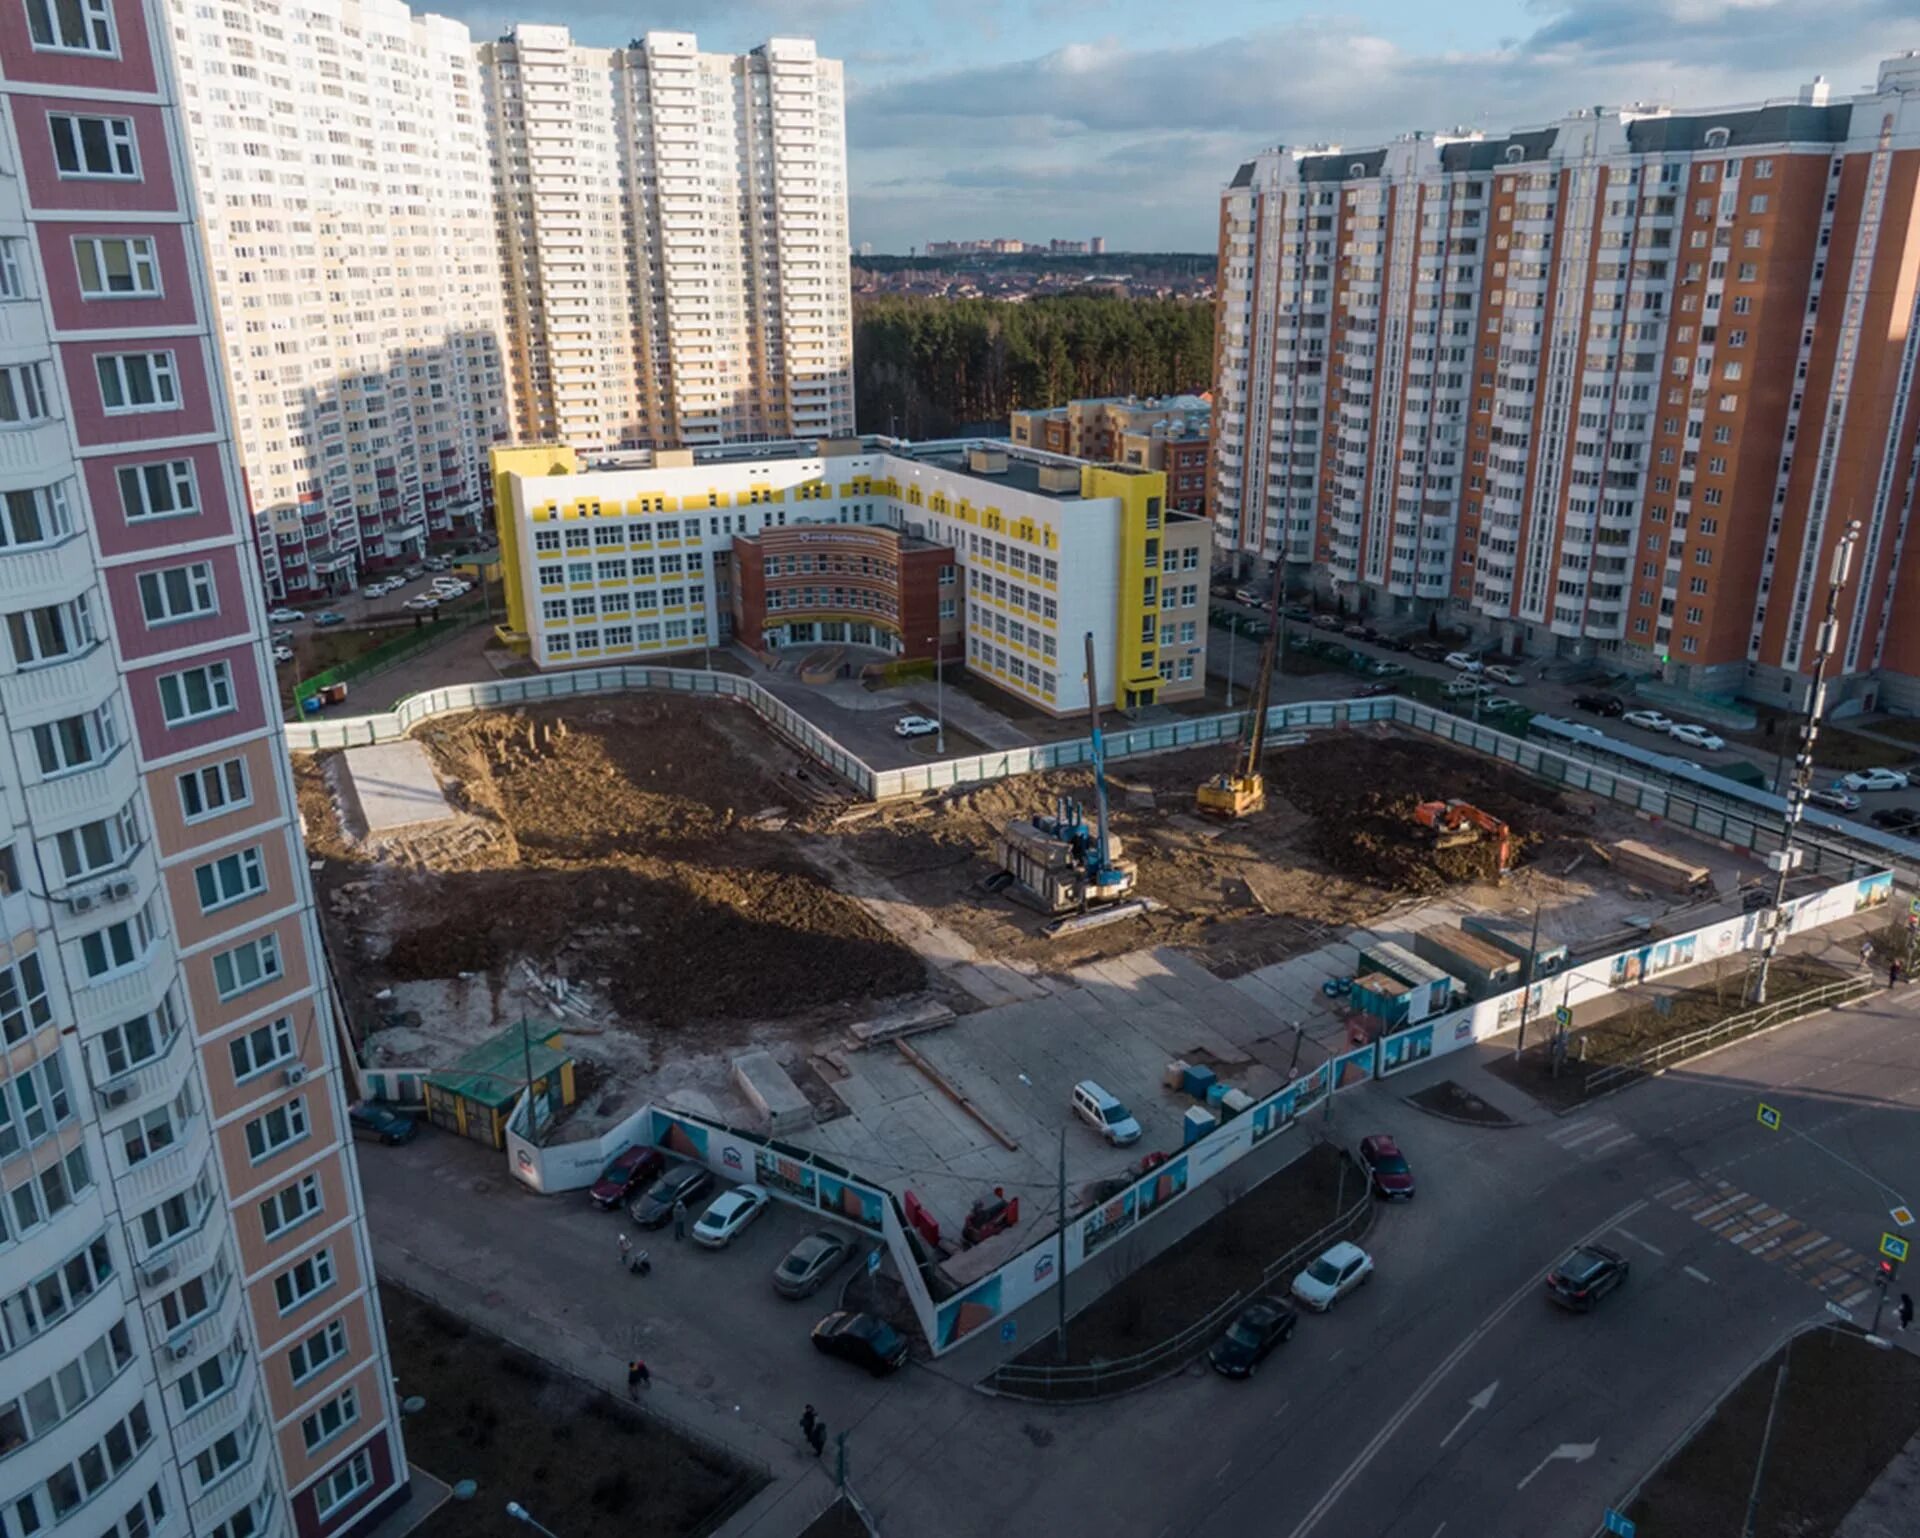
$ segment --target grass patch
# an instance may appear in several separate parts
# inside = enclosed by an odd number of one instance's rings
[[[1920,1359],[1905,1350],[1877,1350],[1852,1330],[1831,1328],[1804,1335],[1751,1372],[1680,1451],[1651,1478],[1625,1514],[1644,1532],[1666,1534],[1740,1533],[1779,1368],[1784,1358],[1788,1366],[1760,1491],[1756,1538],[1796,1538],[1833,1532],[1920,1425]]]
[[[1898,767],[1912,761],[1913,751],[1854,732],[1823,725],[1816,743],[1816,758],[1818,766],[1845,772],[1874,767]]]
[[[418,1538],[524,1538],[527,1530],[505,1513],[506,1500],[518,1500],[566,1538],[631,1538],[635,1533],[684,1538],[710,1531],[765,1484],[765,1473],[745,1468],[711,1443],[697,1442],[671,1423],[561,1371],[405,1290],[382,1283],[381,1294],[399,1393],[424,1396],[427,1408],[405,1421],[409,1459],[449,1483],[472,1478],[480,1487],[475,1500],[445,1504],[417,1530]]]

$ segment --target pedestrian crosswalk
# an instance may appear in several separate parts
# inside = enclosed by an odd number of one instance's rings
[[[1770,1265],[1777,1266],[1849,1309],[1872,1297],[1877,1266],[1873,1258],[1818,1230],[1813,1229],[1761,1198],[1718,1179],[1681,1180],[1653,1193],[1653,1200],[1689,1218],[1710,1233]]]
[[[1546,1134],[1549,1141],[1580,1158],[1587,1160],[1612,1156],[1628,1144],[1636,1140],[1638,1135],[1613,1118],[1601,1116],[1572,1117],[1561,1123]]]

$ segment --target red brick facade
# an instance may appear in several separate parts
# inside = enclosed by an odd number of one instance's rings
[[[953,550],[883,526],[813,526],[768,529],[757,536],[735,536],[732,548],[734,634],[758,650],[826,641],[887,646],[906,659],[932,659],[940,636],[947,656],[960,655],[959,592]],[[953,600],[954,615],[941,619],[941,600]]]

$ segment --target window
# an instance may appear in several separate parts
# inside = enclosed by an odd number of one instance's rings
[[[357,1396],[354,1389],[350,1386],[335,1398],[326,1402],[302,1420],[301,1429],[305,1447],[310,1454],[335,1438],[358,1420]]]
[[[323,1523],[338,1509],[371,1487],[373,1480],[371,1453],[363,1449],[315,1484],[316,1518]]]
[[[167,1332],[174,1333],[198,1321],[217,1307],[224,1293],[227,1277],[225,1255],[216,1255],[215,1264],[207,1271],[193,1277],[161,1299],[161,1313]]]
[[[20,252],[23,242],[16,238],[0,237],[0,300],[25,298],[27,294],[20,264]]]
[[[66,537],[73,529],[73,518],[69,507],[67,483],[62,481],[47,487],[13,491],[0,495],[0,550],[46,544]]]
[[[122,1140],[127,1169],[132,1169],[163,1152],[178,1141],[179,1130],[191,1117],[193,1108],[188,1089],[184,1089],[173,1105],[158,1107],[122,1125],[117,1131]]]
[[[12,1351],[52,1327],[113,1277],[111,1257],[106,1238],[102,1234],[57,1266],[41,1274],[20,1290],[0,1299],[0,1352]]]
[[[174,355],[170,352],[104,354],[96,356],[95,363],[104,409],[109,415],[176,409],[179,403]]]
[[[213,960],[214,977],[220,997],[226,1000],[283,976],[283,966],[278,936],[270,932],[228,951],[216,954]]]
[[[200,511],[193,463],[189,458],[123,466],[116,472],[124,515],[129,521],[196,514]]]
[[[22,667],[59,660],[90,647],[95,642],[88,595],[82,594],[71,601],[8,615],[6,622],[16,664]]]
[[[0,368],[0,425],[25,423],[44,420],[51,416],[51,405],[44,387],[40,363],[25,363]]]
[[[249,1439],[243,1436],[243,1429],[224,1434],[194,1458],[193,1467],[202,1492],[241,1463],[250,1449]]]
[[[52,1017],[41,961],[36,954],[28,953],[9,967],[0,968],[0,1037],[9,1048],[49,1024]]]
[[[276,1192],[259,1204],[264,1238],[272,1240],[321,1210],[323,1203],[318,1177],[310,1174]]]
[[[259,1163],[308,1136],[310,1125],[304,1096],[298,1096],[284,1104],[274,1107],[245,1124],[245,1137],[252,1162]]]
[[[293,1381],[296,1385],[318,1373],[326,1366],[346,1353],[347,1345],[345,1328],[342,1321],[335,1319],[296,1344],[288,1353],[288,1361]]]
[[[134,126],[131,119],[55,113],[48,116],[58,173],[64,178],[97,178],[132,179],[138,176],[134,139]]]
[[[183,1412],[190,1413],[218,1395],[234,1381],[232,1370],[238,1363],[244,1350],[244,1340],[237,1335],[227,1348],[191,1369],[174,1382]]]
[[[192,564],[139,573],[138,584],[144,615],[149,627],[215,613],[217,605],[212,567],[206,561]]]
[[[161,291],[157,257],[151,237],[76,237],[73,242],[81,292],[88,299],[158,296]]]
[[[184,816],[191,822],[250,804],[250,790],[245,760],[236,757],[190,771],[180,776],[178,781]]]
[[[0,1159],[7,1159],[39,1143],[72,1117],[72,1104],[57,1055],[10,1077],[0,1088]]]
[[[229,1044],[230,1059],[236,1081],[243,1081],[293,1057],[297,1051],[291,1017],[282,1017],[234,1038]]]
[[[116,52],[111,19],[110,0],[25,0],[31,40],[36,50],[112,54]]]
[[[171,998],[164,1000],[157,1010],[106,1029],[98,1039],[108,1082],[160,1057],[170,1044],[177,1028]]]
[[[164,718],[169,726],[175,726],[232,710],[235,706],[229,665],[223,661],[164,676],[158,682]]]
[[[44,1484],[56,1523],[103,1489],[127,1467],[152,1439],[152,1426],[143,1401],[135,1405],[124,1420],[114,1424],[99,1442],[87,1448],[75,1462],[58,1467]]]
[[[279,1310],[282,1314],[288,1313],[330,1286],[334,1279],[334,1268],[330,1251],[321,1250],[297,1263],[274,1279],[274,1291]]]
[[[130,968],[143,959],[154,940],[155,930],[147,911],[143,909],[140,913],[84,936],[81,943],[83,965],[89,981],[97,981]]]
[[[198,866],[194,869],[194,878],[203,912],[210,912],[265,891],[266,881],[261,847],[255,846]]]
[[[64,878],[70,883],[118,865],[139,845],[140,839],[133,807],[130,803],[113,817],[94,821],[56,834],[54,842]]]

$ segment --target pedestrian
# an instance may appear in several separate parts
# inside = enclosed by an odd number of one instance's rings
[[[1889,961],[1889,987],[1896,987],[1901,980],[1902,966],[1901,962],[1896,958]]]
[[[651,1388],[651,1373],[644,1361],[636,1357],[628,1365],[627,1383],[630,1400],[638,1400],[640,1388]]]
[[[809,1403],[804,1406],[800,1421],[803,1437],[811,1444],[815,1427],[818,1421],[817,1413],[814,1406]]]
[[[1860,955],[1863,965],[1870,966],[1874,955],[1873,943],[1869,940],[1861,942]]]
[[[687,1210],[684,1199],[677,1199],[674,1205],[673,1212],[674,1233],[676,1241],[683,1240],[686,1232]]]
[[[626,1234],[622,1233],[618,1237],[618,1260],[623,1269],[630,1269],[631,1255],[631,1242]]]
[[[817,1419],[808,1435],[808,1440],[817,1459],[822,1455],[826,1439],[825,1421]]]
[[[1911,1325],[1914,1315],[1914,1305],[1910,1294],[1902,1293],[1899,1300],[1898,1317],[1900,1328],[1904,1331]]]

